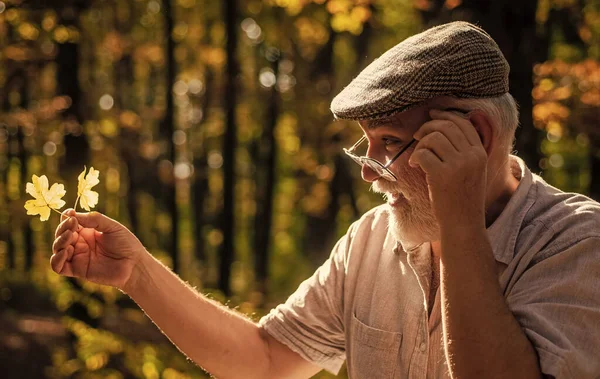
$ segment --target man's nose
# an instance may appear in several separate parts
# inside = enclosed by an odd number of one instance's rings
[[[367,165],[365,164],[366,165],[362,165],[361,174],[363,180],[367,182],[371,183],[378,179],[380,176],[379,174]],[[375,152],[374,152],[372,144],[369,143],[365,156],[370,158],[374,158],[373,156]]]
[[[363,180],[367,182],[371,183],[380,178],[380,176],[377,172],[372,169],[367,165],[363,165],[361,171],[361,175]]]

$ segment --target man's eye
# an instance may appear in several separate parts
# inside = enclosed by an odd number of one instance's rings
[[[396,146],[401,144],[401,141],[394,139],[387,138],[383,138],[383,141],[386,146]]]

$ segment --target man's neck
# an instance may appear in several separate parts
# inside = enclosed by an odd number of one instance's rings
[[[510,157],[501,167],[498,175],[491,180],[487,185],[486,208],[486,228],[492,225],[494,221],[498,218],[510,200],[519,185],[519,181],[513,174],[511,168]]]

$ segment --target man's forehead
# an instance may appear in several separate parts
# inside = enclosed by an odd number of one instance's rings
[[[391,116],[373,120],[360,120],[359,123],[363,128],[369,130],[373,130],[383,126],[398,127],[405,127],[409,125],[413,120],[418,119],[420,120],[427,111],[428,109],[425,107],[419,107],[403,112],[397,113]]]
[[[363,128],[371,130],[375,129],[384,125],[390,125],[394,123],[398,123],[397,116],[395,115],[393,116],[387,117],[379,119],[371,120],[360,120],[359,123]]]
[[[428,113],[431,109],[436,109],[449,111],[453,111],[461,113],[467,113],[468,110],[457,107],[448,101],[449,97],[439,97],[430,100],[420,105],[405,111],[394,114],[388,117],[372,120],[358,120],[359,124],[365,129],[369,130],[373,130],[383,126],[395,127],[405,127],[410,125],[415,122],[424,122],[427,117]]]

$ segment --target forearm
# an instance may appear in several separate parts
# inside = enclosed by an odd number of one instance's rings
[[[495,259],[484,228],[474,228],[465,234],[465,230],[442,230],[442,255],[440,269],[443,329],[445,350],[452,377],[457,378],[535,378],[541,376],[536,352],[508,307],[499,286]]]
[[[268,376],[269,361],[268,348],[259,328],[256,324],[215,301],[206,298],[187,285],[167,268],[149,254],[145,254],[127,286],[123,289],[144,311],[171,341],[184,353],[197,364],[218,378],[264,378]]]

